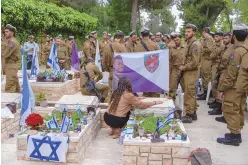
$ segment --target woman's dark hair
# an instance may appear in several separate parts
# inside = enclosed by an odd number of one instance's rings
[[[115,112],[119,103],[121,97],[125,91],[132,93],[132,86],[131,81],[126,77],[124,77],[120,79],[118,83],[118,87],[113,93],[111,97],[110,102],[111,103],[109,111],[111,112]]]

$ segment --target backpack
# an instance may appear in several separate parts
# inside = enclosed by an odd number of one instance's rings
[[[191,165],[212,165],[211,155],[208,149],[204,148],[199,148],[191,152],[190,156],[189,157],[189,161],[191,161]]]

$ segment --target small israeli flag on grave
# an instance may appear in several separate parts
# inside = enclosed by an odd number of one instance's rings
[[[49,120],[46,124],[49,129],[51,129],[58,128],[58,124],[56,119],[56,115],[55,114],[52,118],[52,119]]]
[[[83,113],[82,112],[79,104],[77,104],[76,107],[76,112],[79,114],[77,115],[82,115]]]
[[[70,125],[71,127],[72,125],[71,117],[65,116],[64,115],[63,119],[60,130],[60,132],[65,133],[67,133]]]

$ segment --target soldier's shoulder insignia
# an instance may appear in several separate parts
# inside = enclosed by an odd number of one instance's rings
[[[9,44],[10,47],[12,47],[16,44],[12,41],[10,41]]]
[[[193,46],[193,50],[196,54],[198,51],[198,46],[196,42]]]

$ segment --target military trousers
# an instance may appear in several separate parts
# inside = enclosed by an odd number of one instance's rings
[[[109,90],[109,85],[103,84],[95,84],[96,88],[100,93],[103,98],[107,98]],[[94,96],[97,94],[93,91],[88,91],[88,88],[86,87],[82,87],[81,90],[82,95],[93,96]]]
[[[5,59],[2,55],[1,58],[1,62],[2,66],[1,64],[2,68],[1,66],[2,72],[2,74],[5,75],[6,74],[5,70],[6,72],[5,67]],[[2,51],[1,53],[3,53]]]
[[[211,80],[211,64],[212,62],[210,60],[202,58],[201,69],[201,75],[203,87],[206,91],[208,88],[208,84]]]
[[[179,71],[178,67],[172,67],[170,70],[169,85],[169,95],[174,101],[176,98],[176,93],[177,87],[178,77],[180,73],[180,69]]]
[[[213,64],[211,68],[211,81],[214,82],[216,79],[217,71],[219,64],[217,63],[218,64]],[[213,83],[212,84],[212,94],[215,99],[217,96],[217,89],[218,87],[216,83]]]
[[[196,103],[196,86],[197,74],[197,70],[194,70],[190,71],[184,71],[183,74],[183,79],[184,97],[184,101],[185,113],[188,114],[194,114],[197,108]]]
[[[6,79],[5,92],[8,93],[20,93],[20,88],[19,81],[17,76],[18,68],[18,64],[6,64]]]

